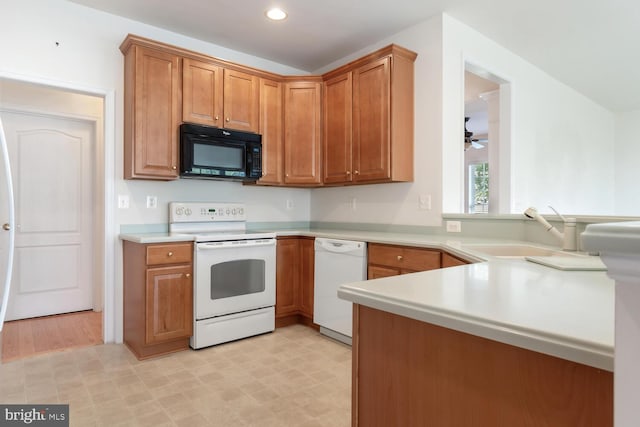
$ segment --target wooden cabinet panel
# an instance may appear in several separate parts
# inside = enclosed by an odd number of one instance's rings
[[[413,181],[413,129],[414,125],[413,94],[413,64],[417,54],[397,46],[391,45],[325,74],[324,149],[324,184],[353,184]],[[352,79],[352,84],[347,83],[347,79]],[[351,111],[346,110],[351,103]],[[351,150],[347,150],[347,145],[351,146]]]
[[[401,274],[399,269],[395,268],[386,267],[377,265],[368,265],[368,279],[374,279],[393,276]]]
[[[178,127],[181,118],[180,111],[181,78],[180,57],[164,51],[131,45],[125,52],[125,105],[124,176],[126,180],[136,178],[170,180],[178,178]]]
[[[353,150],[352,141],[352,71],[324,82],[323,150],[324,169],[323,180],[324,184],[352,182],[352,154]]]
[[[462,265],[469,264],[469,262],[463,260],[456,257],[445,252],[443,252],[442,255],[442,268],[443,268]]]
[[[123,245],[123,262],[124,342],[140,360],[171,352],[187,349],[189,345],[189,338],[192,334],[193,322],[192,243],[142,244],[126,241]],[[175,255],[168,256],[169,251]]]
[[[189,122],[212,126],[222,126],[223,98],[223,68],[212,64],[187,58],[183,59],[183,89],[182,118],[184,122]]]
[[[299,272],[298,268],[299,262],[299,247],[297,238],[278,238],[277,243],[276,261],[277,265],[276,272],[276,301],[275,312],[276,318],[297,313],[298,309],[298,289]]]
[[[154,344],[191,336],[193,328],[193,300],[191,274],[191,265],[151,268],[147,270],[146,299],[146,344]]]
[[[399,273],[419,271],[423,271],[440,268],[441,264],[441,251],[393,245],[369,244],[368,251],[368,261],[369,265],[377,265],[385,267],[398,269]]]
[[[284,141],[285,163],[285,170],[284,183],[295,185],[316,185],[321,183],[321,174],[320,170],[321,164],[321,84],[317,82],[304,81],[300,82],[289,82],[285,84],[284,107],[284,126],[285,134]]]
[[[257,182],[260,184],[281,184],[283,180],[283,122],[282,84],[276,81],[265,79],[260,79],[260,133],[262,136],[262,157],[263,177]]]
[[[585,426],[598,427],[613,426],[614,373],[559,358],[355,304],[354,309],[352,391],[352,426]]]
[[[280,237],[277,241],[276,295],[276,326],[285,326],[292,323],[300,322],[311,325],[313,317],[314,280],[314,239],[307,237]]]
[[[193,248],[191,243],[187,243],[177,244],[174,243],[170,244],[160,244],[147,246],[146,253],[146,265],[189,263],[192,261]]]
[[[257,133],[259,129],[259,78],[253,75],[233,70],[224,69],[224,91],[223,95],[224,103],[224,127],[228,128]]]
[[[259,78],[250,74],[224,68],[217,65],[188,58],[183,58],[183,121],[197,123],[205,125],[255,132],[259,131]]]
[[[354,179],[358,181],[387,180],[391,178],[390,151],[390,137],[389,133],[390,119],[390,58],[386,57],[354,70],[353,98],[354,108],[353,126],[354,138]]]
[[[312,320],[313,319],[314,305],[314,279],[315,251],[314,244],[315,242],[313,238],[299,238],[300,254],[300,271],[299,304],[300,314]]]

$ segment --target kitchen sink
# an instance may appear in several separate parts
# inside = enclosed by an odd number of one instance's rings
[[[470,244],[463,246],[463,249],[495,257],[510,258],[521,258],[529,256],[542,256],[547,257],[551,256],[574,257],[580,257],[581,255],[554,249],[531,245],[521,244]]]

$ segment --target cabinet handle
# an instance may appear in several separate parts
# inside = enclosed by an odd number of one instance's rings
[[[218,121],[216,120],[219,120],[219,116],[216,115],[214,119],[214,120]]]
[[[346,171],[346,175],[351,175],[351,172],[350,171]]]
[[[228,116],[226,119],[226,122],[230,122],[230,118]]]
[[[168,252],[167,256],[168,254],[168,257],[172,257],[173,256],[173,252],[169,251],[171,252]]]
[[[190,278],[191,276],[191,274],[190,273],[186,273],[185,276],[186,278]]]
[[[357,170],[353,172],[355,173],[353,174],[358,175],[359,173],[359,171]]]
[[[398,261],[402,261],[403,257],[402,255],[397,255],[397,259]]]

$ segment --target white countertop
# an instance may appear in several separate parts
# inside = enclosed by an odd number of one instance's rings
[[[491,257],[463,248],[463,244],[484,243],[504,243],[504,240],[381,232],[315,229],[311,230],[274,230],[278,236],[309,236],[415,246],[440,249],[477,263],[461,266],[347,284],[343,285],[338,292],[339,297],[357,303],[441,326],[607,370],[613,372],[614,320],[614,281],[607,277],[606,272],[594,271],[562,271],[520,259],[505,259]],[[182,236],[171,236],[166,233],[120,235],[121,239],[147,243],[189,240]]]

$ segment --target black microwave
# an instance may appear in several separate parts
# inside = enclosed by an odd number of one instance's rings
[[[243,181],[257,181],[262,175],[262,152],[261,135],[252,133],[187,123],[180,125],[181,164],[180,171],[181,176],[185,178],[216,179]]]

